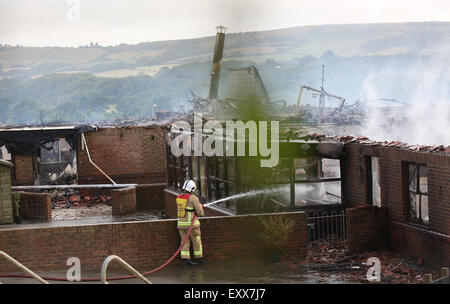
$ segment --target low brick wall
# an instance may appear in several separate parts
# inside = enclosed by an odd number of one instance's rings
[[[349,252],[357,252],[375,250],[387,247],[387,229],[386,208],[380,208],[369,206],[362,206],[354,208],[347,209],[348,244]]]
[[[156,183],[154,184],[140,184],[136,186],[136,204],[137,210],[156,210],[161,211],[164,207],[164,194],[163,196],[164,188],[168,185],[165,183]]]
[[[134,212],[136,211],[136,187],[132,186],[134,187],[130,187],[119,189],[115,189],[111,191],[112,195],[112,214],[113,216],[117,215],[121,215]]]
[[[21,217],[25,218],[42,220],[44,221],[51,220],[51,195],[46,193],[38,193],[24,192],[12,192],[12,200],[14,201],[16,195],[20,195],[20,200],[19,213]]]
[[[149,270],[159,266],[169,259],[179,247],[180,240],[176,226],[176,219],[165,220],[94,225],[62,227],[52,227],[32,229],[18,229],[0,230],[0,248],[34,271],[42,271],[68,269],[66,262],[69,257],[79,257],[82,269],[94,269],[99,270],[105,258],[112,254],[120,256],[133,266],[145,268]],[[228,260],[241,261],[267,258],[269,247],[258,236],[262,229],[261,220],[272,215],[278,217],[280,216],[294,220],[295,224],[293,231],[288,235],[287,241],[282,248],[282,260],[291,261],[303,259],[307,253],[305,213],[301,212],[267,214],[200,218],[203,244],[205,258],[209,261],[223,261]],[[0,259],[0,266],[1,272],[17,271],[10,264]]]
[[[404,223],[391,221],[388,225],[389,227],[389,247],[394,250],[408,257],[412,261],[418,264],[423,264],[424,267],[432,269],[438,269],[442,267],[450,265],[450,236],[445,234],[435,232],[428,229]]]
[[[171,218],[176,218],[177,216],[176,198],[179,193],[173,189],[169,188],[166,188],[163,193],[164,197],[164,211],[167,216]]]

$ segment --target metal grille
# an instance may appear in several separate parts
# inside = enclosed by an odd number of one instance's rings
[[[326,244],[341,247],[347,247],[347,222],[345,210],[339,211],[331,211],[315,212],[307,215],[307,234],[308,248],[312,248],[322,244]]]

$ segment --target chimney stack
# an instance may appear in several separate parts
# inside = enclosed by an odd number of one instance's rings
[[[209,99],[216,99],[218,95],[219,78],[220,74],[221,63],[223,55],[225,35],[225,31],[228,29],[221,25],[216,27],[217,30],[215,46],[214,52],[212,69],[211,74],[210,88],[209,95]]]

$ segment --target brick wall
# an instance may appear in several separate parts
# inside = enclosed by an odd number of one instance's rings
[[[349,252],[357,252],[382,249],[386,247],[387,243],[387,235],[386,208],[382,207],[381,208],[368,206],[363,206],[347,209],[348,244]]]
[[[12,192],[12,196],[13,200],[16,195],[20,195],[19,213],[21,217],[26,218],[42,220],[44,221],[51,220],[51,195],[46,193],[41,193],[19,192]]]
[[[13,212],[11,198],[11,169],[9,165],[5,165],[0,162],[0,224],[6,224],[13,223]]]
[[[164,197],[163,193],[165,188],[168,185],[165,183],[156,183],[154,184],[141,184],[136,186],[136,204],[137,210],[156,210],[161,211],[164,207]]]
[[[342,203],[349,207],[357,206],[361,204],[365,201],[362,196],[364,191],[360,188],[364,186],[364,181],[362,173],[362,167],[361,167],[363,163],[360,158],[361,158],[361,148],[355,145],[344,145],[344,149],[343,149],[345,157],[341,158],[340,162],[341,182],[341,189]]]
[[[385,147],[373,146],[353,143],[346,144],[344,149],[345,155],[341,162],[343,202],[345,206],[350,207],[365,205],[369,204],[369,181],[367,177],[369,173],[366,157],[375,156],[379,157],[379,166],[381,197],[381,205],[386,208],[387,224],[387,237],[389,247],[397,251],[401,251],[415,259],[420,256],[425,264],[431,267],[439,267],[448,265],[448,260],[442,259],[443,255],[450,256],[449,246],[450,226],[450,156],[441,154],[421,152]],[[416,225],[408,220],[409,206],[408,180],[408,163],[419,163],[427,166],[428,198],[430,224],[426,226]],[[430,249],[418,244],[418,240],[424,240],[423,243]]]
[[[419,227],[415,227],[401,222],[391,221],[389,224],[389,246],[398,252],[410,258],[414,262],[418,264],[422,264],[427,268],[439,269],[442,266],[450,266],[450,236],[445,234],[439,233]]]
[[[180,243],[178,232],[176,228],[176,219],[155,221],[62,227],[52,227],[33,229],[18,229],[0,230],[0,248],[34,271],[41,271],[67,269],[66,262],[69,257],[80,257],[82,269],[94,269],[99,270],[105,258],[112,254],[118,255],[135,267],[141,267],[149,270],[159,266],[169,259],[178,248]],[[200,218],[204,252],[205,258],[210,261],[266,259],[269,248],[257,235],[261,230],[261,219],[272,214],[262,214],[227,217]],[[295,212],[283,214],[273,214],[273,216],[282,216],[294,220],[296,224],[282,250],[282,259],[288,261],[302,259],[306,256],[306,221],[304,212]],[[14,267],[0,259],[0,268],[3,272],[16,271]]]
[[[28,185],[34,185],[34,176],[33,155],[13,155],[14,169],[14,178],[11,183],[15,186]]]
[[[107,174],[117,183],[133,183],[142,184],[166,182],[166,158],[164,138],[164,133],[161,127],[154,126],[152,127],[111,128],[85,133],[86,140],[92,160]],[[93,166],[89,162],[86,151],[81,151],[81,144],[79,141],[78,150],[78,175],[80,184],[95,184],[110,183],[110,181],[105,177]]]
[[[121,215],[134,212],[136,211],[136,187],[132,186],[127,188],[117,189],[112,190],[112,214],[113,216],[117,215]]]

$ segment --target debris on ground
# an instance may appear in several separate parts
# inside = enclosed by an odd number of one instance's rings
[[[95,196],[80,196],[79,191],[71,189],[63,190],[59,190],[55,189],[51,194],[52,205],[52,209],[65,208],[82,208],[89,207],[100,204],[105,204],[108,206],[112,206],[111,200],[112,200],[111,196],[103,195]]]
[[[309,250],[307,257],[303,265],[307,272],[314,275],[319,275],[325,279],[328,277],[338,275],[339,279],[347,282],[358,283],[377,283],[386,284],[423,283],[423,277],[425,273],[431,273],[425,270],[418,260],[414,263],[394,252],[385,249],[361,253],[349,253],[344,246],[333,246],[328,244],[322,243]],[[372,257],[380,259],[381,277],[379,282],[367,280],[368,270],[375,265],[367,260]]]

